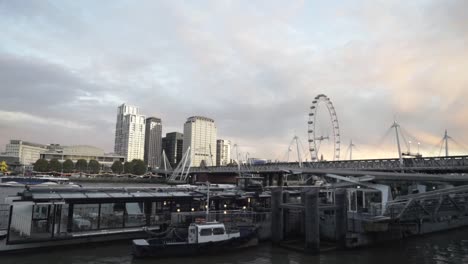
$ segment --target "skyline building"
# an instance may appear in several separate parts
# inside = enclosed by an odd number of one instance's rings
[[[164,137],[162,141],[163,149],[167,157],[172,168],[175,168],[181,160],[182,158],[183,143],[184,135],[183,133],[176,132],[172,132],[170,133],[166,133],[166,137]]]
[[[160,118],[152,117],[148,117],[146,120],[145,137],[144,160],[147,165],[152,168],[157,168],[161,166],[162,150],[162,122]]]
[[[185,153],[190,146],[191,163],[194,168],[200,166],[202,161],[205,161],[205,164],[209,166],[214,166],[216,163],[216,146],[217,130],[215,123],[213,119],[201,116],[193,116],[188,118],[184,125],[183,153]]]
[[[229,140],[217,139],[216,150],[217,155],[216,162],[216,166],[225,166],[231,162],[231,144]]]
[[[97,160],[101,166],[101,169],[110,168],[115,161],[124,162],[124,157],[113,154],[106,154],[103,149],[94,146],[84,145],[80,145],[64,146],[57,144],[52,144],[48,146],[48,151],[40,153],[40,158],[45,159],[48,161],[55,159],[60,160],[58,161],[63,162],[68,159],[72,160],[75,164],[79,159],[84,159],[88,162],[91,160]]]
[[[118,107],[116,127],[114,151],[117,155],[125,156],[126,161],[131,161],[134,159],[144,159],[145,127],[146,120],[144,115],[140,115],[138,107],[128,105],[124,103]]]
[[[40,154],[48,150],[48,146],[43,144],[34,143],[16,139],[14,140],[10,140],[10,143],[6,145],[5,150],[5,155],[7,156],[18,157],[21,165],[32,165],[40,158]]]

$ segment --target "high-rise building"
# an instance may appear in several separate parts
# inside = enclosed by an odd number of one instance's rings
[[[216,145],[217,129],[215,125],[214,120],[206,117],[198,116],[194,116],[188,118],[184,125],[184,130],[183,153],[185,153],[190,146],[191,162],[192,166],[196,167],[200,166],[201,162],[204,161],[206,165],[210,166],[214,166],[216,161]]]
[[[145,126],[145,115],[140,115],[138,107],[122,104],[118,109],[116,127],[114,152],[119,155],[124,156],[127,161],[131,161],[134,159],[144,159]]]
[[[146,119],[145,143],[144,156],[144,161],[149,167],[154,168],[160,167],[162,154],[162,124],[160,118],[150,117]]]
[[[165,153],[172,168],[175,168],[181,160],[182,158],[183,143],[183,139],[184,135],[182,133],[176,132],[170,132],[172,133],[167,133],[165,138],[163,138],[163,149]]]
[[[10,143],[6,145],[6,149],[5,154],[6,156],[19,157],[19,162],[23,165],[31,165],[35,163],[40,157],[40,153],[47,151],[47,145],[45,145],[18,140],[10,140]]]
[[[230,153],[231,151],[231,144],[229,140],[225,140],[219,139],[217,142],[216,151],[217,155],[216,164],[218,166],[225,166],[231,162],[231,157]]]

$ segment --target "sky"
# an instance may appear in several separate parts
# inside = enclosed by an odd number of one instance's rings
[[[468,0],[365,1],[228,1],[144,1],[0,0],[0,151],[12,139],[21,139],[38,143],[72,145],[83,144],[97,146],[108,152],[113,151],[117,106],[123,103],[139,106],[143,115],[163,118],[163,133],[182,130],[187,118],[198,114],[215,119],[219,137],[238,145],[239,152],[251,157],[286,160],[291,139],[296,135],[300,138],[301,157],[306,157],[308,146],[308,121],[311,103],[318,94],[326,94],[334,105],[339,122],[341,141],[341,159],[349,159],[349,141],[354,142],[353,158],[380,158],[397,156],[395,137],[388,129],[396,119],[406,134],[402,149],[415,152],[419,141],[420,152],[426,156],[440,155],[440,144],[445,128],[453,139],[450,143],[450,154],[468,154],[468,72]],[[325,159],[332,159],[332,142],[323,140],[321,147]],[[319,136],[333,136],[324,117]],[[319,103],[318,111],[326,117],[327,107]],[[296,155],[295,147],[289,153],[291,162]]]

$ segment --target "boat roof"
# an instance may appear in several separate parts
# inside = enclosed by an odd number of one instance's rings
[[[207,222],[203,223],[194,223],[192,224],[200,228],[225,228],[225,225],[223,223],[215,222]]]
[[[202,194],[191,191],[178,188],[100,188],[59,188],[55,186],[49,188],[41,187],[42,188],[30,187],[22,192],[23,200],[32,201],[74,200],[123,200],[121,199],[130,200],[136,200],[160,198],[162,199],[167,198],[190,198],[203,196]]]
[[[7,176],[0,176],[1,179],[37,179],[59,181],[69,181],[69,178],[60,177],[48,176],[41,175],[35,176],[26,176],[11,175]]]

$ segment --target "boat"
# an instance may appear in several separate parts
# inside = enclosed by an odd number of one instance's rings
[[[136,239],[132,241],[132,252],[135,257],[162,257],[187,256],[220,252],[258,245],[258,237],[255,227],[246,228],[243,233],[240,229],[226,230],[224,223],[214,222],[207,222],[205,223],[191,223],[188,228],[186,236],[178,234],[175,228],[163,238],[157,237],[146,239]]]
[[[1,176],[0,178],[0,182],[1,186],[3,186],[7,187],[13,185],[11,184],[16,185],[13,187],[19,187],[27,185],[36,185],[44,183],[52,183],[61,184],[65,185],[69,183],[69,179],[67,178],[60,177],[56,177],[44,175],[39,175],[35,176]]]
[[[243,231],[239,228],[234,228],[227,231],[224,223],[214,222],[208,222],[209,216],[209,206],[206,206],[206,218],[200,218],[189,225],[184,235],[178,234],[176,228],[171,228],[171,232],[167,233],[165,237],[154,237],[147,239],[136,239],[132,241],[132,252],[135,257],[155,257],[188,256],[193,255],[211,253],[230,250],[245,247],[257,245],[258,241],[257,229],[253,226],[242,227]],[[210,204],[210,183],[206,181],[207,204]]]
[[[0,187],[23,187],[26,185],[13,181],[9,181],[7,182],[2,182],[0,183]]]
[[[0,253],[48,247],[55,247],[78,244],[101,243],[106,241],[127,240],[130,244],[133,239],[148,238],[147,229],[156,232],[164,232],[173,227],[180,227],[177,234],[186,233],[188,225],[206,216],[206,203],[211,205],[210,219],[226,223],[228,230],[230,225],[241,226],[258,225],[261,216],[266,216],[264,212],[258,213],[253,211],[253,205],[258,202],[265,203],[269,196],[265,197],[261,196],[256,198],[247,193],[235,193],[219,190],[211,191],[210,204],[205,200],[207,193],[189,188],[165,187],[128,187],[124,188],[106,187],[81,187],[71,188],[62,184],[45,186],[39,184],[28,186],[14,196],[5,198],[3,208],[0,200],[0,223],[5,223],[6,239],[0,239]],[[239,227],[240,235],[247,234],[248,228]]]

